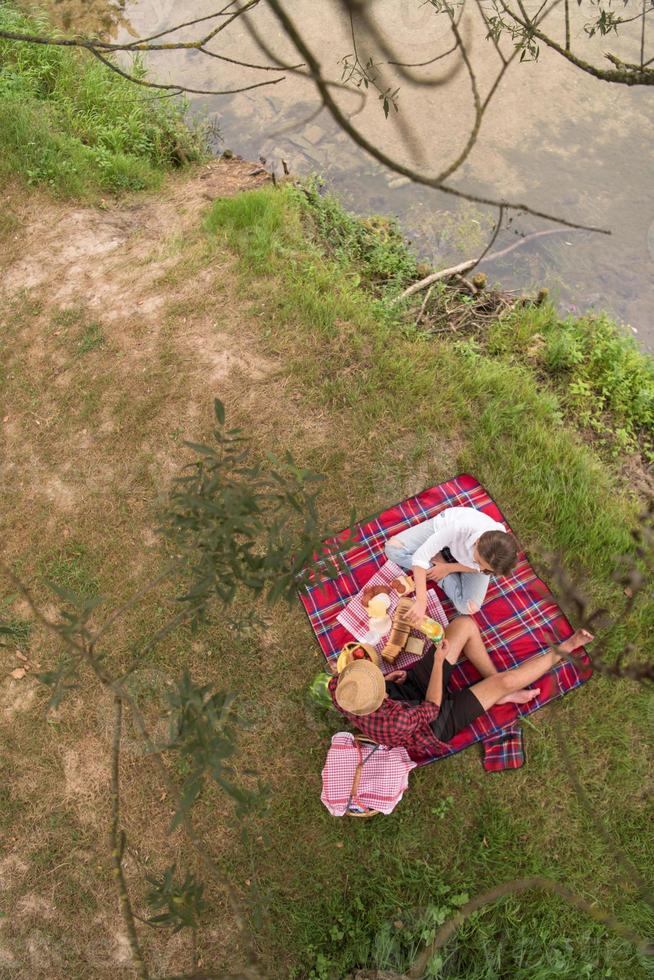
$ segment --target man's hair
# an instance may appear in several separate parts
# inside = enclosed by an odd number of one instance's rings
[[[512,534],[497,530],[493,530],[482,533],[477,542],[477,547],[479,555],[491,568],[495,575],[506,575],[516,567],[518,546],[516,540]]]

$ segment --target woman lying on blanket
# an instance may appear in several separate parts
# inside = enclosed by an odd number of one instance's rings
[[[594,638],[589,632],[580,630],[553,650],[533,657],[517,667],[498,674],[486,650],[476,623],[470,616],[459,616],[446,627],[444,639],[437,649],[432,645],[427,654],[410,670],[395,670],[385,676],[375,664],[367,660],[354,660],[338,676],[331,679],[328,688],[335,705],[365,736],[390,747],[404,746],[414,758],[433,757],[461,730],[494,706],[506,702],[525,703],[540,694],[540,689],[528,687],[561,661],[563,657]],[[449,678],[461,653],[476,667],[483,679],[469,688],[452,692],[448,688]]]
[[[460,613],[476,613],[485,599],[490,574],[505,575],[512,571],[517,561],[517,545],[514,537],[506,531],[505,526],[474,507],[452,507],[446,509],[433,518],[411,527],[386,542],[385,555],[406,570],[413,570],[416,587],[416,599],[407,619],[417,627],[426,614],[426,580],[437,581]]]

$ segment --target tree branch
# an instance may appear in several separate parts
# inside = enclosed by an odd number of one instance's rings
[[[652,945],[610,914],[601,911],[566,886],[552,879],[537,875],[504,883],[490,889],[465,903],[457,913],[440,927],[433,942],[419,955],[408,973],[408,977],[412,980],[423,977],[429,961],[438,950],[443,948],[463,922],[478,910],[502,898],[534,890],[548,892],[559,896],[569,903],[587,914],[593,919],[624,938],[634,943],[643,953],[652,953]]]
[[[505,248],[487,255],[489,245],[479,258],[468,260],[450,268],[433,273],[404,290],[397,298],[396,302],[404,299],[440,280],[469,271],[483,261],[489,262],[505,256],[517,248],[534,239],[554,234],[561,233],[564,229],[549,229],[536,232],[519,239]],[[490,243],[492,245],[499,230],[501,219],[497,223],[495,231]]]
[[[112,748],[111,787],[111,803],[112,813],[110,837],[113,870],[119,897],[119,906],[126,930],[134,967],[140,980],[148,980],[149,974],[143,958],[139,943],[128,891],[123,871],[122,864],[125,842],[125,835],[120,829],[120,805],[119,772],[120,748],[122,729],[122,702],[119,696],[114,696],[114,730]]]
[[[129,74],[104,56],[91,45],[82,45],[108,68],[128,80],[144,87],[167,90],[173,89],[191,94],[216,95],[230,95],[266,86],[273,85],[285,80],[284,76],[274,79],[229,90],[196,89],[178,84],[167,84],[150,82]]]
[[[628,85],[654,85],[654,71],[640,65],[630,65],[621,61],[614,55],[606,52],[605,57],[617,67],[613,70],[598,68],[564,48],[548,35],[535,26],[533,21],[521,17],[513,10],[509,6],[506,0],[499,0],[506,14],[510,17],[531,35],[535,36],[549,47],[557,52],[577,67],[589,74],[601,80]]]
[[[466,200],[498,207],[502,205],[507,209],[518,210],[570,227],[610,234],[608,230],[579,224],[532,208],[525,204],[493,199],[460,191],[443,183],[440,175],[433,178],[420,173],[393,159],[371,143],[351,124],[332,97],[318,63],[302,37],[278,0],[269,0],[269,4],[287,33],[308,65],[312,79],[321,95],[324,103],[335,120],[348,135],[362,148],[381,163],[397,173],[405,176],[417,183],[440,190],[447,194]]]

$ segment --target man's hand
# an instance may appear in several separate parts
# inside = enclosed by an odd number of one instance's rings
[[[390,672],[384,676],[384,681],[391,681],[401,685],[405,682],[407,675],[407,670],[396,670]]]
[[[426,615],[426,602],[421,602],[416,600],[408,610],[405,616],[406,621],[410,623],[413,627],[418,627]]]
[[[449,642],[445,637],[437,647],[434,654],[435,658],[441,661],[445,661],[450,650],[450,646]]]

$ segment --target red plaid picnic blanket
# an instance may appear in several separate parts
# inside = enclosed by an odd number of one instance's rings
[[[348,568],[335,579],[315,583],[301,590],[300,598],[324,655],[330,663],[335,662],[341,647],[353,638],[336,617],[385,562],[384,545],[387,538],[452,506],[473,506],[510,528],[510,524],[487,492],[474,477],[464,474],[437,486],[430,488],[355,526],[355,543],[343,554]],[[509,669],[545,649],[555,637],[559,642],[572,634],[572,628],[542,581],[536,575],[521,551],[517,567],[511,575],[497,579],[491,578],[485,603],[475,617],[490,654],[499,671]],[[497,706],[456,735],[445,750],[435,756],[418,760],[419,764],[425,764],[467,748],[474,743],[495,736],[516,724],[520,717],[529,714],[584,683],[592,675],[589,665],[582,668],[565,661],[538,682],[540,695],[525,705],[506,704]],[[475,668],[465,660],[452,672],[450,686],[455,690],[480,680]],[[446,614],[452,619],[456,612],[442,591],[437,590]],[[501,746],[493,759],[493,768],[501,768]],[[346,540],[348,532],[343,530],[332,541]],[[511,767],[511,742],[506,762]]]
[[[523,743],[523,733],[520,725],[516,723],[512,726],[501,730],[497,735],[488,735],[483,740],[483,756],[482,763],[485,771],[497,771],[520,768],[524,765],[525,757]]]

